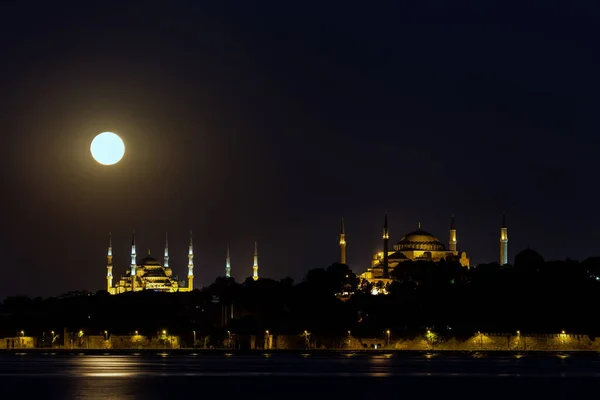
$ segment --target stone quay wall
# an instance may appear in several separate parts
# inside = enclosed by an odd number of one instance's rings
[[[358,338],[350,335],[339,339],[324,339],[303,335],[259,335],[243,337],[237,337],[233,340],[225,340],[221,346],[217,345],[211,348],[265,350],[336,350],[357,351],[380,350],[429,351],[595,351],[600,352],[600,338],[567,333],[540,335],[526,334],[477,333],[467,338],[442,338],[431,331],[424,335],[412,338],[394,338],[392,334],[377,338]],[[65,338],[54,342],[54,348],[73,349],[179,349],[182,345],[179,337],[166,335],[154,337],[138,335],[89,335],[74,333],[66,333]],[[0,349],[27,349],[36,348],[39,343],[35,337],[0,337]]]
[[[259,336],[252,337],[250,348],[258,350],[327,350],[325,349],[358,351],[371,350],[384,350],[427,351],[435,350],[444,351],[596,351],[600,352],[600,338],[596,338],[585,335],[567,334],[566,333],[537,335],[490,333],[478,333],[468,338],[441,338],[431,331],[420,337],[396,339],[391,336],[382,338],[358,338],[350,336],[339,340],[325,340],[311,337],[307,338],[303,335],[271,335],[267,340]]]
[[[53,346],[68,349],[176,349],[181,348],[180,337],[171,335],[167,336],[150,337],[139,335],[79,335],[75,333],[66,333],[63,346]]]
[[[363,339],[349,337],[342,348],[349,350],[388,349],[393,350],[412,350],[425,351],[429,350],[452,351],[600,351],[600,338],[593,338],[586,335],[562,334],[535,335],[480,333],[464,339],[437,337],[434,333],[410,339],[396,339],[390,338],[389,343],[387,338]]]

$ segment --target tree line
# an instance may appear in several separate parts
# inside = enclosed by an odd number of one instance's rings
[[[336,263],[328,267],[310,270],[301,282],[295,283],[290,277],[280,280],[264,279],[237,282],[232,278],[219,277],[208,287],[188,293],[160,293],[148,291],[109,296],[105,290],[94,293],[78,292],[43,299],[20,296],[7,297],[0,306],[0,337],[12,337],[24,332],[28,336],[41,336],[44,332],[83,331],[89,334],[131,334],[136,331],[141,335],[153,336],[164,330],[176,335],[220,338],[232,333],[239,335],[263,334],[266,330],[273,334],[299,334],[308,330],[313,337],[340,338],[350,333],[355,337],[377,337],[390,330],[396,336],[417,336],[430,329],[441,335],[470,337],[476,331],[505,333],[510,332],[549,333],[567,332],[594,335],[600,331],[596,310],[600,295],[600,258],[590,258],[584,261],[545,261],[537,253],[527,250],[515,257],[515,265],[482,264],[468,269],[455,262],[405,261],[391,272],[392,282],[387,288],[389,295],[370,295],[371,283],[362,282],[348,266]],[[337,295],[344,292],[351,293],[345,299]]]

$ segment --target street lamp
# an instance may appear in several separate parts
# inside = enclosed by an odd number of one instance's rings
[[[104,333],[105,337],[105,340],[108,340],[108,333],[105,329]]]
[[[386,331],[387,337],[387,346],[391,345],[390,344],[390,333],[391,333],[389,329]]]
[[[196,345],[196,332],[197,331],[193,330],[193,346],[195,349]]]

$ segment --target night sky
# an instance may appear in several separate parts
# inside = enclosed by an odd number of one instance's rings
[[[326,267],[340,258],[337,243],[341,216],[346,220],[349,265],[362,273],[380,242],[384,212],[388,212],[392,244],[418,224],[447,244],[450,215],[455,213],[460,247],[475,264],[498,261],[500,216],[506,212],[509,230],[509,263],[517,252],[529,246],[548,259],[581,259],[600,254],[600,216],[597,211],[600,62],[598,9],[563,1],[397,1],[391,2],[193,1],[4,1],[0,6],[0,121],[2,126],[0,251],[0,297],[18,294],[49,296],[71,291],[105,289],[107,233],[112,229],[116,276],[128,267],[132,229],[137,231],[138,261],[150,248],[161,261],[165,232],[170,232],[170,264],[182,278],[186,274],[188,230],[194,230],[196,286],[205,286],[224,273],[226,242],[231,246],[233,276],[240,281],[251,274],[254,239],[259,243],[261,277],[302,279],[309,268]],[[89,145],[96,133],[113,130],[125,140],[127,154],[119,164],[107,168],[91,159]]]

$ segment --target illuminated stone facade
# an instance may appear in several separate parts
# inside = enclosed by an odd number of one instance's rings
[[[392,271],[403,262],[408,261],[417,261],[421,260],[426,261],[438,262],[442,260],[459,262],[462,266],[470,268],[470,261],[465,252],[456,250],[456,235],[454,229],[454,244],[451,237],[451,243],[455,249],[453,250],[448,249],[440,242],[438,238],[420,228],[403,236],[399,242],[393,246],[393,250],[388,251],[387,261],[389,270]],[[361,278],[369,280],[374,280],[378,281],[384,278],[384,252],[378,252],[373,255],[371,265],[365,273],[361,274]]]
[[[371,261],[371,265],[366,272],[361,274],[360,278],[372,284],[371,294],[387,294],[387,287],[392,281],[389,274],[396,268],[400,267],[404,261],[425,261],[438,262],[443,260],[457,262],[465,268],[470,268],[470,260],[465,251],[458,251],[458,241],[457,232],[453,215],[450,223],[448,247],[441,243],[438,238],[423,230],[419,224],[418,229],[403,236],[398,243],[393,246],[393,250],[388,250],[389,235],[386,215],[384,223],[383,236],[383,250],[374,254]],[[500,232],[500,265],[508,264],[508,231],[505,217],[503,215]],[[345,250],[345,234],[344,236],[344,252]]]
[[[398,243],[393,246],[393,250],[389,250],[388,244],[389,240],[389,233],[386,213],[384,222],[383,237],[383,250],[374,254],[371,261],[371,265],[366,272],[359,275],[361,279],[372,284],[371,294],[375,295],[382,294],[387,294],[387,287],[393,281],[391,273],[405,261],[425,261],[438,262],[443,260],[448,261],[454,261],[466,268],[470,268],[470,261],[465,252],[458,250],[457,246],[458,242],[454,216],[452,216],[450,225],[448,247],[441,243],[439,239],[431,234],[421,229],[420,222],[417,229],[403,236]]]
[[[20,336],[18,337],[9,337],[0,339],[0,349],[15,349],[36,348],[36,339],[33,337]]]
[[[135,234],[133,235],[131,253],[131,264],[127,271],[117,280],[113,284],[113,266],[112,241],[109,235],[109,243],[107,259],[107,291],[111,294],[117,294],[134,291],[150,290],[162,292],[188,292],[193,290],[193,256],[194,258],[192,237],[190,232],[190,237],[188,255],[188,276],[187,282],[179,280],[173,276],[173,272],[169,265],[168,238],[165,242],[164,264],[153,258],[149,250],[147,255],[138,264],[136,256]]]

